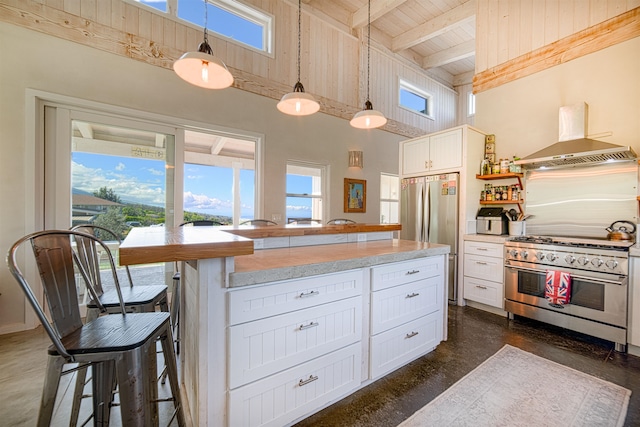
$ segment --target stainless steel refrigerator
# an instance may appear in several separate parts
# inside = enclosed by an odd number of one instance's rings
[[[458,222],[459,190],[459,174],[455,173],[402,179],[401,184],[401,193],[400,220],[402,227],[400,234],[401,239],[444,244],[450,245],[451,249],[449,256],[448,295],[449,301],[455,301],[457,296]]]

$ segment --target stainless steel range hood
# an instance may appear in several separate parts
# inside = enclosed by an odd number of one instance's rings
[[[587,115],[588,107],[586,102],[574,105],[561,107],[559,114],[559,141],[516,162],[525,169],[535,169],[543,167],[551,167],[572,166],[585,164],[629,160],[637,158],[636,154],[630,146],[621,146],[601,141],[586,138],[587,128]]]

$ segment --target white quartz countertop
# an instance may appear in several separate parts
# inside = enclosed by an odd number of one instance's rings
[[[259,250],[250,255],[235,256],[235,271],[229,275],[229,287],[237,287],[304,277],[366,267],[393,262],[409,260],[429,256],[448,254],[450,250],[449,245],[434,244],[395,239],[388,240],[309,246]]]
[[[486,242],[489,243],[497,243],[501,244],[504,243],[512,237],[508,235],[497,235],[475,234],[465,234],[462,238],[466,241]]]

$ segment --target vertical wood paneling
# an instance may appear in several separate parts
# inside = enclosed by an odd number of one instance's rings
[[[97,2],[96,16],[96,20],[100,25],[110,26],[111,22],[111,2],[109,1],[102,0]]]
[[[97,22],[97,0],[83,0],[80,5],[80,16],[90,21]]]
[[[640,0],[478,0],[476,20],[476,73],[488,70],[498,65],[531,52],[640,6]],[[505,45],[508,52],[505,56]]]

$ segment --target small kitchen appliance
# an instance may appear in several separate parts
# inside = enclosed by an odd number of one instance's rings
[[[476,218],[476,234],[504,235],[508,233],[508,219],[502,207],[484,207],[479,209]]]

